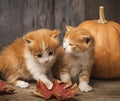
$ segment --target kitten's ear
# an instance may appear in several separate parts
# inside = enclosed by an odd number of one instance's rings
[[[29,46],[33,45],[34,41],[26,36],[23,37],[23,38],[26,44]]]
[[[67,32],[68,31],[69,31],[73,29],[74,29],[74,27],[66,25]]]
[[[60,34],[59,30],[54,30],[50,33],[50,37],[55,39],[59,37],[59,32]]]
[[[90,36],[84,36],[83,35],[82,40],[88,45],[91,43],[92,39]]]

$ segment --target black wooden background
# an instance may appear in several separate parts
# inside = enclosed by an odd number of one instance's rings
[[[38,29],[41,28],[48,28],[52,29],[56,28],[60,30],[61,32],[60,37],[62,41],[62,39],[64,35],[65,29],[65,25],[71,25],[76,26],[80,23],[86,20],[93,19],[98,19],[98,10],[100,5],[103,5],[105,8],[105,15],[107,19],[115,21],[119,23],[120,23],[120,0],[0,0],[0,49],[4,46],[8,44],[14,40],[15,38],[23,36],[26,33],[32,30]]]

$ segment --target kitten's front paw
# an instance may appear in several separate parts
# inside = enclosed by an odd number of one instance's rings
[[[49,90],[52,89],[53,85],[54,84],[50,81],[48,82],[44,82],[46,86]]]
[[[87,92],[92,91],[92,87],[90,86],[85,82],[81,82],[79,85],[80,90],[83,92]]]
[[[21,88],[25,88],[29,87],[29,83],[25,82],[26,81],[22,81],[18,80],[20,81],[16,81],[16,85],[14,86],[17,86]]]

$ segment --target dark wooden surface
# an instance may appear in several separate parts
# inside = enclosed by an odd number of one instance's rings
[[[105,11],[105,15],[106,19],[115,21],[119,23],[120,23],[120,15],[119,11],[120,7],[120,0],[91,0],[91,3],[90,0],[85,0],[85,20],[93,19],[97,19],[100,17],[98,15],[100,14],[98,12],[99,6],[104,6]]]
[[[120,80],[92,80],[91,82],[91,86],[92,86],[94,90],[91,92],[87,93],[83,93],[79,91],[78,91],[76,95],[73,99],[65,100],[68,101],[120,101]],[[12,95],[6,95],[0,96],[0,101],[48,101],[38,97],[36,97],[32,95],[31,91],[36,91],[35,85],[37,84],[33,83],[32,83],[30,88],[26,89],[21,89],[16,87],[12,87],[15,88],[17,93]],[[57,101],[54,99],[50,99],[52,100],[47,100],[50,101]]]
[[[0,48],[5,45],[9,43],[17,37],[20,37],[30,31],[33,30],[40,28],[48,28],[53,29],[54,27],[54,15],[53,0],[0,0]]]
[[[120,22],[120,15],[119,11],[120,5],[120,0],[0,0],[0,49],[4,46],[8,44],[16,38],[19,37],[23,36],[26,33],[32,30],[34,30],[40,28],[48,28],[52,29],[56,28],[60,30],[61,31],[60,38],[62,40],[65,30],[65,25],[70,25],[77,26],[77,25],[85,20],[92,19],[98,19],[98,9],[100,5],[104,5],[105,7],[105,15],[107,19],[110,19],[118,22],[119,24]]]

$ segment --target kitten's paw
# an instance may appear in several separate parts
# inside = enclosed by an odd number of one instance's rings
[[[44,82],[46,86],[49,90],[52,89],[53,85],[54,84],[50,81],[48,82]]]
[[[20,81],[16,81],[16,85],[14,86],[17,86],[21,88],[25,88],[29,87],[29,83],[25,82],[26,81],[22,81],[18,80]]]
[[[85,82],[81,82],[79,85],[80,90],[83,92],[87,92],[92,91],[92,87],[90,86]]]

